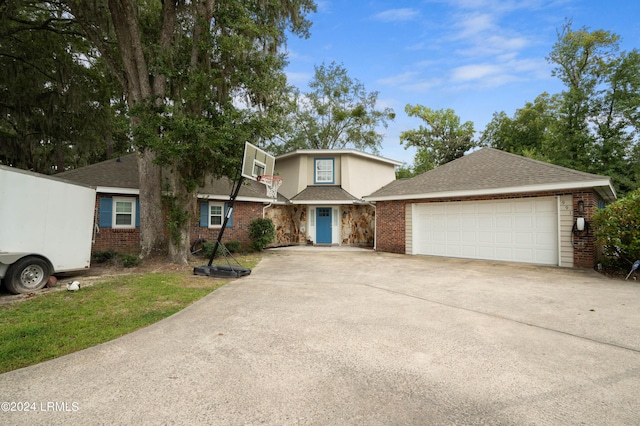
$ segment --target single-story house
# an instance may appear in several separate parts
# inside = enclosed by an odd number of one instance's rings
[[[136,154],[130,154],[56,175],[70,181],[82,183],[96,187],[95,226],[93,252],[110,250],[133,253],[139,251],[140,243],[139,190],[139,179]],[[216,241],[223,223],[234,182],[226,178],[208,180],[203,187],[198,189],[198,207],[192,218],[191,238],[192,242],[201,237],[208,241]],[[224,237],[225,242],[237,240],[245,247],[249,247],[249,224],[254,218],[263,218],[263,209],[274,201],[267,195],[263,185],[253,181],[246,181],[242,187],[236,200],[233,213],[228,222]],[[285,202],[285,198],[279,197],[278,202]]]
[[[595,210],[616,199],[616,194],[610,178],[569,169],[489,148],[483,148],[411,179],[394,181],[363,198],[376,205],[376,221],[375,242],[377,250],[387,252],[520,262],[568,267],[593,267],[596,261],[596,249],[591,221]]]

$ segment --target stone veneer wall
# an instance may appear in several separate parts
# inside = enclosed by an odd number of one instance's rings
[[[345,245],[373,247],[375,238],[375,207],[368,205],[350,205],[341,207],[341,244]]]
[[[308,225],[307,218],[308,206],[300,205],[277,205],[266,209],[265,216],[273,221],[276,231],[276,240],[273,245],[277,246],[296,245],[311,243],[307,239]],[[368,205],[349,205],[340,207],[341,229],[340,244],[347,245],[373,247],[375,235],[375,208]]]
[[[306,244],[307,216],[307,207],[300,205],[277,205],[269,207],[265,211],[265,218],[271,219],[274,224],[276,232],[276,240],[272,246],[280,246]]]

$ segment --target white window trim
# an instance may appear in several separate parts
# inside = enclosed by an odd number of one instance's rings
[[[221,229],[224,222],[225,212],[225,203],[223,202],[218,202],[211,201],[209,202],[208,217],[208,228],[211,229]],[[217,206],[221,207],[221,215],[220,213],[221,223],[218,225],[212,225],[211,222],[211,210],[212,206]]]
[[[314,165],[314,184],[335,184],[335,158],[315,158]],[[331,163],[331,176],[330,180],[322,180],[318,179],[318,161],[327,161]]]
[[[136,198],[126,197],[113,197],[112,202],[112,229],[135,229],[136,225]],[[117,224],[116,218],[117,216],[117,202],[126,202],[131,204],[131,224],[127,225]]]

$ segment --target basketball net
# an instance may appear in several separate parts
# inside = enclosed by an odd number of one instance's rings
[[[265,185],[266,187],[266,191],[268,196],[274,199],[277,199],[278,190],[283,181],[282,177],[271,175],[262,175],[257,177],[257,181]]]

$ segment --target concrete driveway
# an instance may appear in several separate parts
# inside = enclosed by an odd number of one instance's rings
[[[235,281],[169,319],[111,342],[26,369],[0,375],[0,398],[23,412],[0,412],[0,424],[98,424],[325,425],[460,424],[639,425],[640,417],[640,282],[610,280],[589,271],[449,259],[381,254],[369,251],[270,250],[250,276]]]

